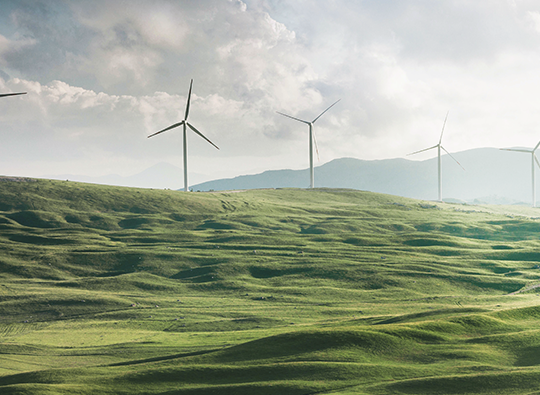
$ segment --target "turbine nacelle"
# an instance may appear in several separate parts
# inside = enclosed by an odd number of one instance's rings
[[[500,150],[512,151],[519,152],[531,153],[535,154],[535,152],[540,146],[540,140],[535,147],[531,149],[517,148],[501,148]]]

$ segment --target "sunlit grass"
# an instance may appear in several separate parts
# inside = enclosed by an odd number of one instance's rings
[[[435,203],[351,190],[264,190],[233,193],[190,193],[102,186],[68,182],[41,180],[30,182],[0,182],[0,393],[68,393],[297,394],[369,394],[532,393],[538,390],[540,358],[539,305],[540,297],[540,222],[537,209],[507,206],[471,206]]]

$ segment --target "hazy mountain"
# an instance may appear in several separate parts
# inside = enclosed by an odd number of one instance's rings
[[[176,166],[163,162],[155,165],[141,172],[131,176],[122,176],[113,174],[99,177],[93,177],[69,174],[49,176],[43,176],[47,178],[85,182],[100,184],[123,186],[147,188],[155,188],[164,189],[162,188],[178,189],[183,188],[183,170]],[[190,178],[207,179],[208,177],[198,174],[190,174]]]
[[[445,200],[500,204],[531,203],[531,156],[527,154],[505,151],[494,148],[481,148],[451,154],[465,167],[465,171],[460,167],[447,155],[442,156],[443,180],[443,196]],[[349,158],[340,158],[315,168],[315,183],[316,187],[347,188],[384,193],[407,197],[431,200],[437,199],[437,158],[421,161],[415,161],[406,159],[364,160]],[[227,179],[220,179],[192,185],[191,189],[200,191],[294,187],[305,188],[309,186],[308,168],[303,170],[274,170],[252,175],[245,175]],[[100,177],[91,177],[66,174],[46,177],[49,178],[133,187],[182,189],[182,169],[167,163],[160,163],[137,174],[125,177],[117,175],[111,175]],[[193,174],[190,179],[204,179],[206,176]]]
[[[531,156],[526,154],[499,150],[495,148],[479,148],[452,154],[466,170],[461,169],[447,154],[442,157],[443,186],[443,198],[449,200],[475,201],[500,204],[531,203]],[[437,199],[437,158],[421,161],[402,159],[373,160],[369,161],[350,158],[337,159],[315,168],[315,185],[319,187],[348,188],[378,192],[408,197],[433,200]],[[309,187],[308,169],[304,170],[280,170],[211,181],[191,186],[194,191],[292,187]]]

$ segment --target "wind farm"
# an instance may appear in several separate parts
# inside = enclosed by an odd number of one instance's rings
[[[187,127],[197,134],[217,149],[219,150],[219,147],[212,142],[192,125],[187,121],[189,114],[191,97],[193,82],[193,78],[190,83],[190,84],[185,113],[183,120],[159,131],[148,136],[148,138],[152,137],[175,128],[182,126],[183,128],[183,158],[184,180],[184,191],[187,192],[189,191],[188,178],[188,170],[187,137]]]
[[[118,187],[19,177],[0,177],[0,271],[4,279],[0,288],[0,350],[10,358],[0,359],[0,393],[49,393],[178,394],[273,394],[279,392],[304,395],[316,393],[378,394],[445,393],[440,390],[452,387],[451,393],[473,395],[530,393],[540,386],[538,314],[539,263],[538,218],[535,207],[442,203],[441,149],[464,168],[442,145],[447,112],[438,144],[417,152],[438,149],[439,201],[427,201],[352,189],[315,188],[313,159],[314,123],[338,103],[338,99],[310,122],[282,113],[278,114],[309,125],[310,188],[271,188],[188,194],[175,191]],[[184,191],[188,191],[187,166],[187,128],[220,149],[188,121],[193,83],[191,79],[184,119],[147,137],[183,126]],[[533,170],[539,144],[533,149],[507,149],[532,154]]]
[[[39,1],[39,5],[0,0],[0,395],[540,395],[540,216],[536,191],[540,178],[537,98],[539,89],[540,3],[519,1],[476,2],[376,1],[289,2],[277,1],[136,1]]]

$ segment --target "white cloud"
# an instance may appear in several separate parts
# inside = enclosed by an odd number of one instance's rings
[[[190,135],[190,158],[208,173],[218,168],[230,176],[255,169],[307,166],[307,129],[301,124],[275,114],[277,110],[305,119],[312,119],[336,99],[343,100],[317,122],[316,130],[322,162],[343,156],[371,159],[400,156],[436,142],[446,111],[450,110],[445,143],[451,151],[483,146],[532,145],[537,138],[538,115],[535,106],[540,86],[536,71],[540,58],[540,5],[533,1],[490,0],[481,2],[415,0],[364,2],[341,0],[329,2],[246,0],[181,2],[168,0],[119,2],[121,1],[37,1],[35,7],[15,7],[10,17],[12,32],[0,29],[0,68],[21,77],[0,84],[2,90],[29,90],[27,98],[0,102],[0,122],[9,135],[11,152],[2,144],[2,154],[16,161],[15,152],[29,163],[69,161],[70,165],[84,162],[89,171],[99,173],[115,167],[143,166],[159,160],[180,161],[181,134],[174,131],[149,140],[145,136],[182,119],[191,77],[194,81],[190,121],[222,149],[218,152],[197,136]],[[95,166],[87,166],[94,158],[99,158]],[[15,131],[22,137],[18,143]]]
[[[30,46],[36,45],[37,40],[30,38],[23,38],[16,40],[11,40],[7,38],[0,34],[0,65],[6,66],[5,56],[10,52],[19,52]]]

